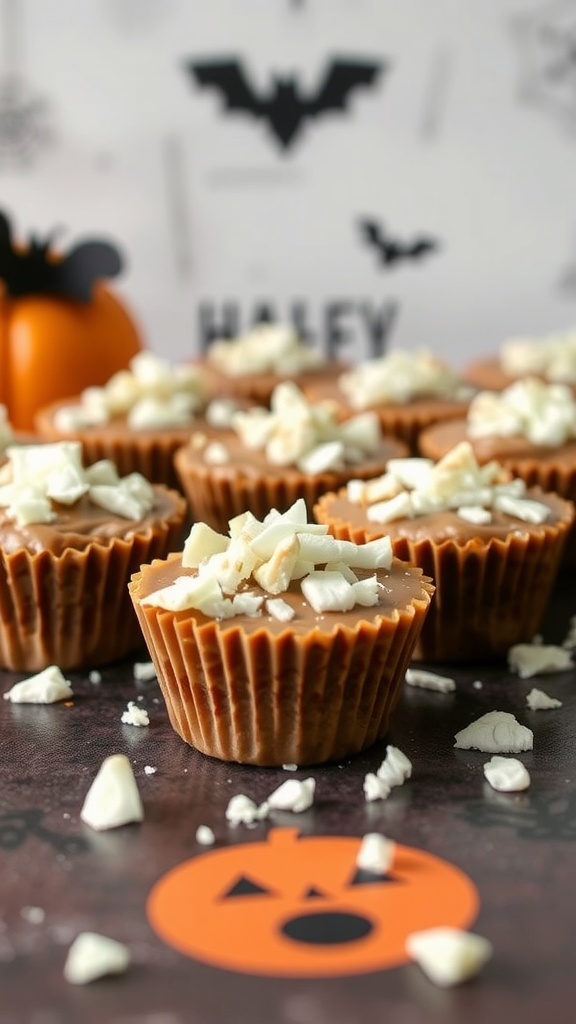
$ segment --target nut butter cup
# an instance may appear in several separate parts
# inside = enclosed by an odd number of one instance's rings
[[[34,672],[56,663],[62,670],[96,667],[122,657],[142,646],[142,636],[127,590],[127,582],[142,563],[164,555],[180,542],[185,510],[182,497],[173,492],[173,511],[153,525],[124,539],[116,537],[106,542],[95,540],[81,550],[68,547],[58,556],[49,550],[32,553],[23,548],[8,553],[0,548],[0,667],[11,670]]]
[[[390,536],[395,556],[420,567],[435,582],[436,592],[414,651],[413,659],[435,662],[484,660],[505,654],[511,645],[521,642],[530,642],[539,629],[563,556],[574,513],[571,504],[556,496],[548,494],[557,516],[555,523],[534,525],[526,524],[503,539],[496,537],[486,540],[472,538],[463,543],[451,539],[435,540],[433,535],[426,537]],[[327,494],[321,497],[313,509],[316,520],[327,525],[336,538],[360,543],[385,535],[387,527],[372,523],[350,522],[334,511],[334,500],[347,498],[344,489],[338,494]],[[539,492],[525,495],[539,499]]]
[[[332,629],[311,628],[300,633],[289,624],[275,631],[262,622],[244,629],[241,620],[213,620],[191,611],[173,612],[140,603],[143,576],[149,565],[133,576],[129,589],[156,671],[173,729],[187,742],[209,755],[225,760],[268,766],[287,763],[314,764],[340,759],[358,753],[386,735],[390,718],[399,698],[407,666],[429,608],[433,588],[419,571],[394,562],[395,572],[414,576],[417,596],[388,615],[356,616],[354,626],[347,626],[342,612]]]

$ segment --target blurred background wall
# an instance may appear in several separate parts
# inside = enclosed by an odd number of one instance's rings
[[[256,319],[293,319],[314,345],[356,359],[390,347],[428,347],[460,366],[477,354],[494,352],[507,335],[543,333],[572,326],[576,304],[576,0],[261,0],[2,0],[0,7],[0,206],[10,214],[17,236],[46,235],[58,228],[63,245],[88,237],[113,238],[126,256],[126,269],[117,285],[139,321],[149,346],[175,360],[199,353],[212,335],[244,330]]]

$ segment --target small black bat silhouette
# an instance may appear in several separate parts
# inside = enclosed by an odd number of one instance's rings
[[[224,100],[224,109],[243,111],[265,121],[283,148],[288,149],[299,134],[306,121],[329,111],[346,110],[346,102],[352,90],[357,86],[374,84],[385,66],[384,62],[380,62],[333,58],[328,62],[323,79],[317,92],[312,95],[304,95],[295,78],[275,75],[268,95],[258,95],[248,78],[242,60],[232,58],[228,60],[208,61],[189,61],[186,66],[193,79],[201,86],[213,87],[220,91]]]
[[[113,277],[119,273],[122,267],[121,257],[117,249],[109,243],[97,241],[88,241],[74,246],[64,257],[55,256],[51,250],[53,238],[49,237],[42,243],[32,236],[26,248],[14,244],[10,223],[6,215],[0,211],[0,278],[4,283],[8,296],[15,297],[32,294],[44,294],[61,296],[81,302],[89,302],[92,296],[92,288],[96,279]]]
[[[406,243],[386,236],[384,226],[371,219],[361,219],[359,224],[362,235],[380,254],[382,264],[390,266],[402,261],[411,260],[418,260],[437,249],[440,244],[434,239],[427,236],[418,236],[413,241]]]

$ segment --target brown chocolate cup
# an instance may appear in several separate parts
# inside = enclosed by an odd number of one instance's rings
[[[114,462],[121,477],[137,471],[152,483],[160,483],[174,489],[181,489],[173,464],[174,453],[187,442],[194,426],[193,419],[186,428],[173,428],[133,431],[122,418],[102,426],[67,432],[59,431],[54,424],[54,416],[59,407],[69,405],[74,399],[53,404],[40,410],[35,417],[35,426],[40,439],[46,441],[78,441],[82,442],[84,466],[88,466],[102,459],[108,459]]]
[[[493,357],[476,361],[465,367],[462,374],[464,381],[479,390],[501,391],[508,387],[521,378],[522,374],[513,375],[505,372],[498,357]],[[539,376],[548,383],[553,383],[550,379],[544,375],[536,374],[530,370],[524,375]],[[574,393],[576,394],[576,383],[568,382]]]
[[[18,671],[36,672],[54,663],[64,670],[91,668],[116,660],[143,646],[143,639],[127,589],[129,579],[142,563],[165,555],[180,544],[186,505],[180,495],[174,494],[175,512],[156,525],[126,539],[115,538],[107,542],[95,541],[82,550],[67,548],[59,556],[46,549],[35,554],[23,549],[8,553],[0,549],[0,667]]]
[[[413,399],[403,404],[381,404],[372,406],[365,410],[355,409],[348,403],[336,380],[318,385],[313,384],[304,389],[307,399],[312,402],[331,401],[334,405],[338,419],[346,420],[364,411],[374,412],[378,417],[382,431],[386,435],[397,439],[407,446],[410,454],[416,454],[418,449],[418,439],[421,432],[433,424],[464,417],[470,402],[439,398],[432,396]]]
[[[381,615],[363,618],[351,629],[341,619],[330,633],[315,629],[300,635],[288,626],[277,634],[263,627],[248,633],[234,620],[198,622],[193,611],[175,613],[140,603],[139,590],[142,573],[135,573],[128,588],[155,667],[172,726],[181,738],[206,754],[223,760],[267,766],[289,763],[316,764],[352,756],[385,736],[398,699],[408,664],[427,613],[433,588],[422,578],[421,596],[388,617]]]
[[[220,533],[227,534],[230,519],[249,510],[257,519],[263,519],[272,508],[284,513],[297,499],[304,498],[309,511],[322,493],[339,488],[352,478],[367,479],[384,472],[389,458],[403,457],[408,454],[406,447],[394,438],[385,438],[377,454],[366,463],[347,466],[343,469],[314,474],[305,474],[293,467],[267,467],[263,457],[256,463],[249,463],[250,453],[246,450],[246,459],[215,466],[206,464],[192,447],[187,445],[175,453],[174,462],[182,490],[187,498],[193,521],[205,522]],[[226,443],[224,431],[221,438]]]
[[[434,582],[437,591],[413,653],[413,659],[434,662],[463,662],[484,661],[503,656],[513,644],[531,641],[539,629],[561,564],[574,513],[572,505],[558,498],[559,518],[551,525],[527,526],[522,532],[512,532],[506,539],[492,538],[487,541],[472,539],[460,544],[456,539],[435,540],[433,536],[421,537],[391,536],[394,556],[420,567]],[[326,494],[320,498],[313,511],[317,522],[328,525],[330,533],[340,539],[361,543],[386,535],[386,527],[367,522],[365,526],[356,526],[334,515],[331,505],[336,495]]]
[[[282,374],[271,372],[254,373],[242,375],[230,375],[215,367],[206,358],[199,362],[205,377],[207,391],[211,397],[220,397],[224,396],[248,403],[269,406],[274,391],[279,384],[289,381],[294,383],[304,392],[309,388],[327,382],[336,381],[338,377],[348,369],[345,364],[330,360],[317,368],[290,374]]]

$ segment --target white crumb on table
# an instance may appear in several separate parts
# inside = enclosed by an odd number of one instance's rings
[[[136,680],[143,681],[149,681],[156,678],[156,670],[153,661],[149,661],[147,662],[136,662],[133,666],[133,675]]]
[[[475,749],[488,753],[510,753],[528,750],[533,748],[533,732],[527,727],[520,724],[513,715],[507,712],[493,711],[485,714],[460,731],[455,736],[454,747],[466,750]]]
[[[64,967],[64,977],[70,984],[86,984],[98,978],[111,974],[123,973],[128,967],[130,962],[130,954],[128,948],[123,944],[115,940],[93,932],[83,932],[78,935],[68,950],[67,958]]]
[[[15,684],[11,689],[4,693],[4,699],[16,703],[49,704],[72,698],[74,694],[69,680],[65,679],[59,667],[55,665],[51,665],[39,672]]]
[[[451,678],[424,669],[408,668],[406,672],[405,679],[406,683],[411,686],[443,693],[453,692],[456,688],[455,680]]]
[[[561,707],[563,702],[558,699],[550,696],[545,692],[537,688],[533,688],[526,696],[526,702],[528,707],[533,711],[540,710],[547,710]]]
[[[122,724],[138,727],[146,727],[150,725],[149,715],[147,710],[138,706],[134,701],[129,701],[127,709],[122,713],[121,720]]]

